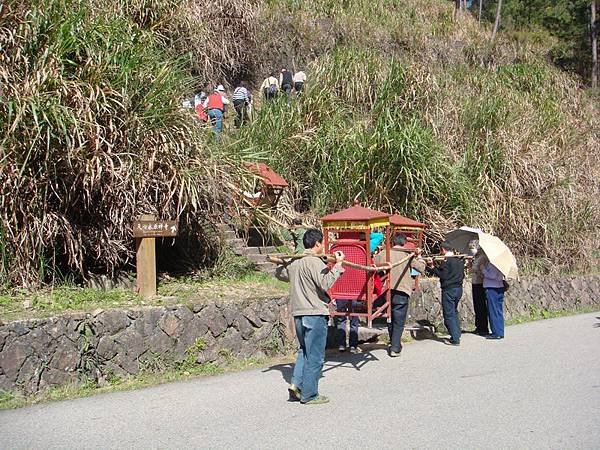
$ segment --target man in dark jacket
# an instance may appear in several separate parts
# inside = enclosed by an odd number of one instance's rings
[[[456,346],[460,345],[461,329],[457,310],[463,291],[462,287],[464,276],[464,259],[455,257],[450,244],[445,242],[441,245],[443,254],[446,257],[440,265],[436,267],[433,266],[433,261],[430,261],[430,267],[429,271],[440,279],[440,283],[442,294],[442,306],[443,310],[444,324],[450,335],[450,339],[448,343]]]

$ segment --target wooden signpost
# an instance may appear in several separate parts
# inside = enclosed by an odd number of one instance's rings
[[[137,291],[145,298],[156,296],[156,270],[155,237],[175,237],[178,233],[178,226],[177,221],[161,220],[155,220],[155,215],[141,215],[139,220],[133,222],[133,234],[136,239],[136,247]]]

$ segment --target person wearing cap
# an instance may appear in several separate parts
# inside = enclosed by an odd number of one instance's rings
[[[444,324],[450,335],[450,339],[446,343],[456,346],[460,345],[461,329],[458,313],[458,306],[462,296],[463,290],[462,286],[464,278],[464,260],[461,258],[454,257],[452,246],[446,241],[441,244],[442,251],[445,258],[437,267],[434,267],[433,259],[429,261],[429,272],[439,278],[441,287],[442,305]]]
[[[404,264],[400,264],[390,269],[391,307],[392,316],[391,320],[388,324],[388,330],[390,342],[389,353],[390,357],[399,357],[402,349],[401,338],[404,330],[410,297],[413,290],[413,280],[411,274],[411,269],[416,271],[420,274],[425,272],[426,265],[425,261],[421,258],[421,249],[408,245],[406,235],[399,233],[394,236],[393,245],[390,252],[390,263],[391,265],[405,259],[406,257],[413,256]]]
[[[226,105],[230,104],[230,102],[225,96],[225,90],[223,85],[219,85],[215,88],[214,92],[207,97],[203,105],[213,125],[213,131],[219,141],[222,128],[223,120],[226,109]]]

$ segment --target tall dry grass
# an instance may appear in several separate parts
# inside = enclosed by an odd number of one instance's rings
[[[25,4],[15,1],[4,3],[0,12],[0,43],[2,50],[0,73],[4,96],[0,104],[0,274],[3,284],[29,285],[52,280],[73,272],[84,278],[90,271],[112,272],[126,266],[133,259],[132,220],[141,213],[153,213],[162,218],[180,218],[185,239],[204,243],[193,256],[198,264],[212,255],[216,244],[208,238],[201,221],[215,215],[231,198],[218,180],[230,180],[235,174],[225,155],[215,153],[206,145],[193,117],[178,108],[179,97],[193,86],[193,79],[188,75],[186,62],[170,53],[145,23],[160,20],[137,14],[124,8],[135,8],[138,2],[123,2],[124,12],[105,7],[100,3],[77,0],[37,0]],[[154,4],[143,2],[149,9]]]
[[[310,90],[291,110],[277,104],[263,110],[252,127],[244,130],[234,150],[239,154],[259,156],[269,161],[293,181],[298,206],[307,204],[319,213],[346,206],[356,195],[365,204],[415,215],[432,225],[432,235],[440,237],[450,228],[464,224],[479,226],[508,240],[525,268],[546,271],[585,269],[597,263],[597,252],[600,242],[599,164],[600,132],[597,107],[587,100],[576,81],[545,62],[544,44],[516,36],[503,36],[491,47],[488,31],[466,15],[453,22],[451,4],[440,1],[331,2],[317,0],[309,2],[279,2],[260,12],[276,22],[269,25],[275,30],[287,26],[297,33],[289,38],[299,44],[294,61],[309,60]],[[258,41],[268,40],[266,45],[287,49],[277,35],[265,34]]]
[[[567,267],[588,268],[592,252],[599,247],[599,124],[597,107],[588,102],[575,81],[547,64],[543,44],[520,37],[500,35],[494,46],[489,45],[489,31],[465,15],[453,22],[450,1],[211,0],[33,0],[27,3],[11,0],[0,5],[0,78],[3,89],[0,105],[0,283],[33,284],[72,273],[118,270],[132,261],[131,219],[140,212],[180,218],[187,257],[199,264],[215,257],[215,242],[206,231],[235,197],[229,186],[240,185],[240,160],[267,160],[292,183],[287,201],[311,216],[345,206],[357,196],[363,204],[409,214],[430,223],[433,237],[464,223],[494,231],[511,244],[522,263],[547,271]],[[284,101],[262,106],[252,125],[227,138],[225,146],[215,146],[190,115],[178,110],[178,101],[204,84],[249,79],[259,83],[267,72],[284,67],[307,69],[309,80],[307,93],[288,108]]]

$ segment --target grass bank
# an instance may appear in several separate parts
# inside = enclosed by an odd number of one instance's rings
[[[15,290],[8,293],[0,294],[0,321],[6,321],[46,317],[72,311],[89,312],[99,309],[140,307],[147,306],[170,306],[178,304],[210,303],[216,301],[234,302],[246,299],[263,299],[287,295],[289,286],[263,273],[251,272],[235,279],[221,278],[198,280],[191,277],[165,280],[159,284],[157,296],[146,300],[129,289],[114,289],[107,291],[70,285],[60,285],[32,291],[24,290]]]

